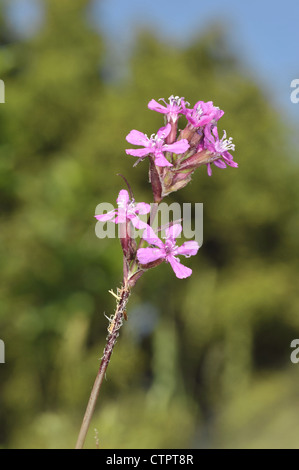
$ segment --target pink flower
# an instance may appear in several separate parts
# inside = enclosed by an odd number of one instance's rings
[[[221,140],[220,141],[217,128],[218,127],[214,126],[211,131],[211,126],[207,126],[205,130],[204,146],[212,155],[222,157],[213,162],[216,166],[223,169],[226,168],[226,165],[233,167],[238,167],[238,164],[233,160],[233,156],[227,150],[235,150],[235,146],[232,142],[232,138],[227,139],[226,131],[225,130]],[[207,166],[208,175],[211,176],[212,174],[211,163],[208,163]]]
[[[172,165],[164,156],[163,152],[173,152],[177,154],[184,153],[189,147],[188,141],[185,138],[171,144],[165,144],[165,139],[169,134],[171,130],[171,124],[169,123],[164,127],[160,128],[156,135],[153,135],[149,138],[141,132],[133,129],[127,136],[126,139],[129,143],[136,145],[140,145],[144,147],[143,149],[127,149],[126,153],[140,158],[141,159],[150,154],[154,156],[156,165],[161,167],[172,166]]]
[[[143,234],[143,239],[147,241],[151,245],[156,245],[156,249],[151,247],[137,249],[137,260],[143,265],[159,260],[164,260],[170,263],[177,277],[181,279],[189,276],[193,273],[191,269],[181,264],[179,258],[175,255],[183,255],[187,257],[197,254],[199,247],[198,243],[195,241],[190,241],[184,242],[179,248],[176,244],[175,240],[180,234],[182,230],[182,226],[179,224],[175,224],[166,230],[166,237],[165,244],[161,241],[150,226],[147,226]]]
[[[199,101],[195,104],[194,109],[185,108],[185,114],[188,121],[195,127],[199,127],[203,126],[212,122],[214,124],[223,116],[224,112],[217,107],[214,106],[212,101],[207,102]]]
[[[150,212],[151,208],[150,204],[144,203],[138,203],[136,204],[134,200],[130,201],[129,195],[126,190],[120,190],[117,200],[118,208],[111,211],[105,214],[93,216],[98,220],[104,222],[109,220],[117,224],[124,223],[131,221],[134,227],[138,229],[142,229],[148,226],[147,224],[139,219],[138,214],[146,214]]]
[[[170,95],[169,100],[169,104],[165,102],[164,98],[160,98],[159,101],[163,101],[165,103],[166,107],[160,104],[155,100],[153,98],[148,104],[148,108],[155,111],[165,114],[167,117],[167,121],[170,122],[176,122],[179,116],[179,114],[182,114],[185,107],[185,103],[184,98],[180,98],[177,96]]]

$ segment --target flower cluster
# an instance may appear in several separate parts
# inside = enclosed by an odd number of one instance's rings
[[[99,223],[112,222],[118,225],[123,257],[123,282],[116,292],[108,291],[118,300],[114,315],[109,318],[108,336],[97,376],[90,397],[78,438],[76,449],[82,448],[91,419],[99,391],[124,319],[127,320],[126,306],[132,289],[144,272],[164,262],[169,263],[177,278],[182,279],[189,277],[193,272],[190,268],[181,263],[179,256],[189,257],[197,254],[199,246],[196,240],[186,241],[179,246],[176,241],[183,231],[182,225],[176,221],[170,222],[164,227],[153,228],[153,223],[159,204],[165,196],[186,186],[195,170],[202,165],[206,165],[209,177],[212,173],[211,164],[215,165],[219,168],[234,167],[238,166],[230,152],[235,148],[231,138],[227,138],[226,131],[220,140],[216,124],[225,113],[211,102],[198,101],[192,109],[186,99],[171,95],[167,103],[163,98],[158,101],[152,99],[148,104],[148,108],[164,115],[164,126],[149,137],[142,132],[134,129],[130,131],[126,138],[129,143],[140,148],[127,149],[126,153],[137,158],[134,166],[139,162],[147,159],[149,163],[149,179],[151,184],[154,202],[153,206],[144,202],[136,203],[130,186],[125,177],[121,175],[129,190],[122,189],[117,196],[117,208],[106,213],[95,216]],[[187,123],[182,130],[177,129],[180,117],[185,117]],[[135,239],[134,228],[142,232],[138,245]],[[159,237],[157,233],[165,229],[165,237]],[[143,215],[147,216],[147,223],[139,217]]]
[[[122,226],[121,234],[121,243],[126,261],[130,261],[136,256],[142,271],[158,265],[163,261],[169,262],[178,278],[185,278],[191,275],[192,270],[181,264],[178,255],[183,255],[188,257],[197,253],[199,246],[196,241],[188,241],[184,243],[179,248],[176,244],[176,239],[181,233],[183,227],[179,224],[175,224],[165,229],[165,243],[163,243],[153,230],[151,226],[141,220],[138,215],[149,214],[151,207],[149,204],[143,203],[136,204],[134,200],[130,200],[129,193],[125,190],[120,190],[117,200],[118,208],[107,213],[95,216],[96,219],[102,222],[110,221]],[[143,240],[147,242],[150,246],[145,248],[137,248],[131,235],[130,223],[136,228],[143,231]],[[133,283],[136,278],[136,274],[133,278]],[[151,247],[153,244],[156,248]]]
[[[165,196],[186,186],[190,180],[195,169],[203,165],[207,166],[208,176],[212,175],[212,164],[222,169],[228,166],[237,167],[238,165],[229,151],[235,149],[232,138],[226,139],[226,131],[220,140],[217,129],[217,123],[225,112],[213,105],[213,102],[198,101],[193,108],[188,107],[189,103],[183,98],[171,96],[168,103],[162,98],[163,105],[153,99],[148,104],[148,108],[165,115],[166,125],[158,130],[157,134],[153,134],[150,138],[145,134],[134,129],[127,135],[126,140],[131,144],[143,147],[136,149],[127,149],[126,153],[138,158],[138,162],[149,156],[150,162],[150,180],[152,184],[155,201],[159,202]],[[187,123],[183,130],[178,131],[178,121],[181,116],[186,117]]]
[[[208,176],[212,175],[212,164],[222,169],[228,166],[233,167],[238,166],[230,152],[235,149],[232,138],[227,138],[225,130],[220,140],[217,128],[218,121],[225,113],[211,102],[198,101],[192,109],[186,100],[177,96],[170,96],[168,104],[164,99],[160,99],[161,103],[153,99],[148,104],[148,108],[164,115],[165,121],[163,127],[149,137],[142,132],[134,129],[130,131],[126,138],[127,142],[138,147],[125,150],[127,154],[138,158],[134,166],[139,162],[147,158],[149,162],[149,176],[155,204],[160,203],[165,196],[186,186],[191,179],[193,173],[199,166],[207,165]],[[94,216],[101,222],[110,221],[120,225],[122,229],[121,244],[124,257],[124,284],[130,287],[134,285],[145,270],[156,266],[164,261],[170,264],[176,276],[181,279],[190,276],[193,270],[182,265],[178,256],[182,255],[188,257],[197,254],[200,245],[195,241],[187,241],[177,247],[176,240],[182,232],[182,226],[178,223],[169,224],[165,232],[165,241],[163,242],[154,231],[149,222],[150,217],[147,224],[138,217],[141,215],[150,214],[151,206],[143,202],[137,204],[133,198],[131,189],[128,185],[131,195],[125,190],[120,191],[117,200],[118,208],[107,213]],[[132,235],[132,227],[143,231],[142,238],[138,246]],[[180,116],[186,119],[185,128],[181,130],[177,129]]]

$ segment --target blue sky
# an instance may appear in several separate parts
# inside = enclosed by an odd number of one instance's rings
[[[197,0],[187,0],[180,2],[172,0],[153,1],[149,0],[104,0],[95,2],[94,16],[111,42],[127,43],[131,40],[135,26],[146,24],[151,25],[160,35],[184,44],[191,40],[212,23],[216,21],[224,21],[231,35],[231,40],[248,68],[250,74],[256,76],[257,80],[263,84],[269,94],[273,95],[274,101],[288,115],[299,123],[299,104],[293,104],[290,100],[290,83],[295,78],[299,78],[299,0],[285,0],[281,2],[266,0],[211,0],[207,1]]]
[[[92,16],[93,21],[105,35],[113,48],[124,47],[129,47],[134,37],[134,27],[148,25],[161,36],[180,44],[188,43],[193,37],[197,36],[213,22],[223,21],[230,32],[232,42],[247,66],[250,75],[256,76],[257,80],[262,83],[274,100],[284,113],[299,124],[299,104],[293,104],[290,100],[291,89],[290,84],[292,80],[299,77],[299,0],[285,0],[281,2],[275,2],[268,0],[252,0],[248,1],[234,0],[186,0],[181,2],[173,0],[93,0]],[[10,0],[10,15],[14,23],[20,31],[26,34],[38,25],[39,16],[38,7],[42,3],[37,0]]]

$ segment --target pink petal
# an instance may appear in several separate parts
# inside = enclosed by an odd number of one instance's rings
[[[203,112],[205,111],[205,107],[206,103],[205,102],[200,100],[201,101],[196,102],[194,106],[192,111],[196,111],[198,108],[199,107],[201,108]],[[207,104],[209,103],[208,101]]]
[[[207,172],[209,176],[212,176],[212,172],[211,165],[209,162],[207,165]]]
[[[205,101],[200,101],[197,103],[201,103],[205,112],[212,111],[210,110],[214,108],[213,104],[213,101],[203,102]]]
[[[219,159],[220,160],[215,160],[213,163],[218,167],[223,169],[226,168],[226,163]]]
[[[164,248],[164,244],[163,243],[158,237],[153,230],[148,224],[147,226],[143,233],[143,239],[149,243],[151,245],[155,245],[159,247],[160,249]]]
[[[127,217],[131,220],[131,221],[133,225],[136,229],[145,229],[147,227],[147,223],[140,220],[135,214],[135,216],[132,214]]]
[[[150,204],[144,203],[137,203],[135,207],[135,212],[138,214],[146,214],[150,212],[151,208]]]
[[[162,152],[156,150],[155,155],[155,165],[160,167],[173,166],[164,156]]]
[[[157,137],[164,140],[169,134],[171,130],[171,124],[169,123],[164,127],[160,128],[157,133]]]
[[[133,130],[126,136],[126,140],[130,143],[136,145],[148,146],[149,142],[149,140],[147,136],[143,133],[139,131],[135,130]]]
[[[169,113],[168,112],[167,108],[166,108],[157,102],[156,100],[152,99],[148,104],[148,108],[155,111],[165,114]]]
[[[219,141],[219,137],[217,128],[215,125],[214,128],[213,127],[212,132],[215,137],[217,141]]]
[[[212,126],[213,125],[209,124],[205,126],[204,131],[205,138],[209,139],[210,140],[212,139],[211,130],[212,130]]]
[[[141,248],[137,250],[137,257],[138,261],[142,264],[146,264],[155,261],[164,257],[163,251],[158,248],[151,248],[147,247],[149,248]]]
[[[189,146],[189,144],[187,140],[186,139],[182,139],[170,145],[165,145],[161,148],[165,151],[168,151],[173,152],[177,154],[179,154],[183,153],[188,150]]]
[[[142,158],[150,153],[151,153],[151,149],[147,148],[142,148],[144,149],[126,149],[126,154]]]
[[[98,220],[102,222],[104,222],[110,220],[116,215],[116,211],[114,210],[112,210],[105,214],[99,215],[95,215],[94,217]]]
[[[176,277],[180,278],[181,279],[188,277],[192,274],[192,270],[189,268],[183,265],[177,260],[172,256],[171,255],[168,259],[168,260],[172,267],[175,273]]]
[[[207,150],[211,153],[214,154],[215,152],[215,146],[211,143],[213,142],[209,141],[205,136],[204,142],[206,150]]]
[[[238,167],[238,163],[237,163],[233,161],[233,157],[230,153],[226,151],[226,152],[223,153],[223,157],[225,160],[226,164],[232,167]]]
[[[114,222],[117,224],[124,223],[126,223],[127,219],[126,215],[126,211],[118,211],[118,213],[117,217],[116,217]]]
[[[218,121],[224,114],[224,111],[219,109],[216,109],[214,115],[213,119],[214,121]]]
[[[203,126],[211,122],[212,118],[212,116],[208,115],[209,116],[204,116],[199,119],[198,124],[201,126]]]
[[[175,254],[187,256],[191,256],[196,255],[199,249],[199,246],[197,242],[195,241],[186,241],[188,242],[184,242],[181,246],[176,249]]]
[[[187,111],[188,111],[187,107],[189,103],[187,102],[186,101],[184,98],[181,98],[181,103],[182,111],[181,111],[184,115],[186,112]]]
[[[165,230],[166,238],[170,238],[175,239],[181,234],[182,228],[181,224],[175,224]]]
[[[128,191],[123,189],[123,190],[120,191],[117,200],[117,204],[125,208],[126,208],[129,202],[129,196]]]

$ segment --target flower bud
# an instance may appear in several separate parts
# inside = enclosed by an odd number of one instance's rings
[[[180,132],[179,139],[177,140],[186,139],[190,142],[193,136],[196,131],[196,130],[192,128],[188,125]]]
[[[204,150],[200,150],[202,151],[198,152],[184,160],[180,165],[180,169],[183,170],[195,169],[204,164],[210,163],[211,161],[215,160],[215,157],[211,155],[210,151]]]
[[[144,272],[144,270],[140,270],[130,276],[127,282],[128,287],[130,288],[134,287],[137,281],[142,275]]]
[[[163,187],[162,196],[164,197],[170,194],[171,193],[183,188],[191,181],[191,176],[193,172],[193,170],[186,172],[181,172],[179,171],[175,173],[172,173],[172,177],[170,181],[170,178],[167,183],[163,180]]]
[[[150,156],[149,178],[152,188],[154,200],[155,204],[161,202],[162,198],[162,187],[158,170],[154,162],[153,157]]]
[[[194,149],[197,148],[201,141],[203,136],[203,133],[201,129],[197,129],[192,126],[192,125],[188,124],[180,133],[179,138],[179,140],[184,139],[188,140],[190,146],[189,151]]]
[[[160,258],[161,259],[158,259],[154,261],[150,262],[146,264],[141,265],[140,263],[140,265],[143,270],[147,270],[148,269],[153,268],[163,263],[164,260]]]
[[[131,223],[132,222],[128,221],[125,223],[119,224],[120,230],[120,241],[124,256],[128,261],[132,260],[135,256],[135,255],[137,248],[136,240],[135,239],[131,237]]]

